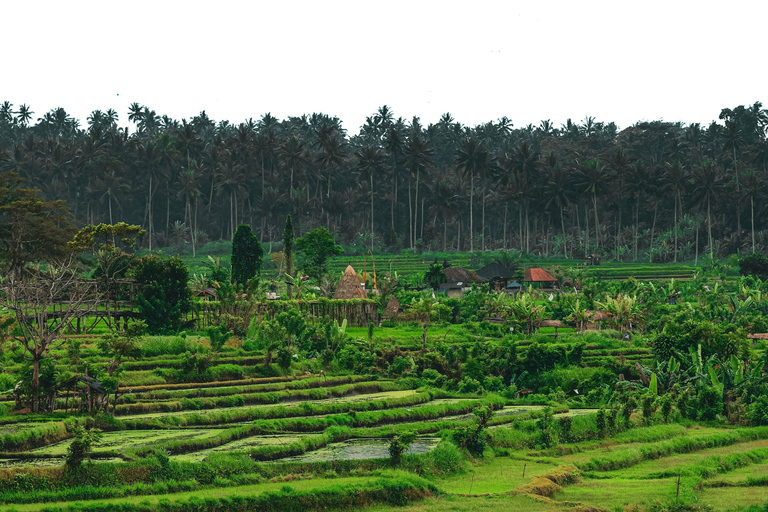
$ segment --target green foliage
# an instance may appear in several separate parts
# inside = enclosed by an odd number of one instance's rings
[[[13,172],[1,172],[0,177],[0,257],[7,268],[15,271],[21,269],[28,262],[46,261],[64,256],[68,253],[67,243],[75,233],[71,215],[64,200],[47,201],[42,198],[39,190],[30,188],[28,182]]]
[[[475,418],[474,424],[469,426],[458,428],[453,432],[453,438],[460,448],[466,449],[475,457],[482,457],[487,445],[488,437],[486,430],[488,423],[493,415],[493,410],[485,406],[481,406],[473,410],[473,414]]]
[[[327,270],[327,264],[329,257],[342,254],[343,250],[341,246],[335,243],[333,235],[323,226],[305,234],[305,236],[296,240],[296,247],[298,255],[298,264],[307,274],[315,278],[319,284]]]
[[[439,287],[439,286],[447,281],[447,275],[443,272],[443,268],[441,264],[436,262],[431,264],[429,268],[426,272],[424,276],[424,280],[432,289],[436,291]]]
[[[187,268],[178,256],[164,259],[152,254],[140,259],[130,273],[140,286],[136,296],[136,304],[142,319],[146,323],[148,331],[153,334],[177,332],[180,326],[182,314],[188,312],[191,306],[191,292],[188,286],[189,273]]]
[[[222,325],[209,327],[206,332],[211,344],[211,349],[215,352],[221,352],[227,340],[231,337],[232,333],[227,330],[225,324],[220,324]]]
[[[231,278],[233,284],[245,286],[254,278],[257,287],[264,251],[257,238],[253,233],[250,226],[245,224],[242,224],[237,227],[232,239]]]
[[[697,402],[698,419],[703,420],[714,420],[718,415],[722,414],[724,405],[723,400],[722,391],[712,386],[704,386],[698,391]]]
[[[94,444],[98,443],[101,439],[101,431],[97,429],[93,429],[87,430],[82,427],[76,427],[74,433],[74,438],[67,449],[66,462],[68,468],[75,469],[79,467],[83,461],[90,458]]]
[[[753,276],[763,280],[768,279],[768,257],[760,253],[754,253],[742,257],[739,261],[739,271],[742,276]]]
[[[284,273],[289,277],[293,278],[294,256],[294,233],[293,229],[292,218],[290,214],[287,214],[283,235],[283,253]],[[290,284],[288,284],[288,294],[289,300],[292,296],[292,292]]]
[[[392,437],[388,449],[390,457],[390,462],[393,467],[399,466],[401,462],[402,456],[416,438],[416,434],[412,432],[402,432]]]

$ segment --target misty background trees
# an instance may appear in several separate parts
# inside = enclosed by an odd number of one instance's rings
[[[130,125],[121,127],[117,111],[93,111],[83,124],[61,108],[40,114],[29,106],[0,103],[0,169],[27,179],[50,200],[65,200],[77,225],[124,222],[140,225],[149,232],[141,244],[148,249],[171,246],[193,252],[210,240],[230,239],[239,224],[249,224],[261,242],[280,241],[287,213],[292,216],[297,237],[323,224],[343,243],[366,249],[476,250],[505,248],[545,255],[584,257],[593,253],[624,260],[678,261],[706,254],[749,253],[768,249],[764,235],[768,144],[765,137],[768,113],[760,103],[723,109],[709,126],[659,121],[641,122],[620,131],[614,123],[588,118],[556,127],[548,120],[518,128],[506,117],[472,127],[461,125],[447,113],[436,123],[423,126],[418,118],[399,119],[387,105],[377,109],[355,135],[346,131],[338,118],[319,113],[279,120],[269,114],[237,124],[209,119],[204,111],[190,120],[175,120],[134,102],[123,115]]]

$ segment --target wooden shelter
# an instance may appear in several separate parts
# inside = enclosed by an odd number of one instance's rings
[[[332,299],[355,299],[360,298],[364,299],[368,298],[364,288],[362,286],[353,267],[348,265],[339,283],[335,293]]]
[[[609,320],[608,316],[605,312],[601,311],[587,311],[588,317],[589,319],[586,324],[586,329],[597,329],[599,326],[598,322],[603,322]]]
[[[541,283],[543,287],[556,287],[558,283],[558,280],[548,272],[541,268],[530,268],[525,270],[525,274],[524,281],[528,283]]]
[[[438,287],[438,292],[447,293],[449,297],[459,297],[465,292],[471,289],[473,283],[485,281],[473,271],[459,267],[449,267],[442,270],[446,276],[447,280]]]
[[[559,320],[546,319],[540,321],[538,325],[539,328],[544,327],[554,327],[555,331],[554,337],[559,337],[558,328],[563,328],[563,323]]]
[[[512,270],[498,263],[493,262],[476,271],[477,276],[478,276],[489,282],[490,289],[497,291],[505,291],[507,284],[515,280],[515,272]]]

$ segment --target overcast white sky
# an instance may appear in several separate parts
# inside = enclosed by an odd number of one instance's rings
[[[7,0],[2,3],[0,38],[5,62],[0,77],[0,101],[31,105],[35,119],[59,105],[84,123],[91,110],[114,108],[120,115],[119,125],[127,125],[128,105],[135,101],[176,119],[191,118],[203,109],[215,120],[227,119],[235,123],[270,112],[277,118],[319,112],[338,116],[352,134],[380,105],[388,104],[399,117],[419,116],[426,126],[448,111],[460,122],[471,126],[507,115],[517,127],[549,118],[558,126],[569,118],[578,121],[591,114],[599,121],[615,121],[622,129],[642,119],[709,123],[724,108],[761,101],[767,103],[765,40],[768,2],[762,1],[472,1],[212,1],[55,1]]]

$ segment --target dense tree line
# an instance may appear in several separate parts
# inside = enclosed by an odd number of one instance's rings
[[[61,107],[36,118],[27,105],[0,104],[0,168],[30,180],[49,199],[65,199],[79,224],[126,221],[146,228],[145,246],[186,246],[193,250],[210,239],[230,239],[239,223],[250,224],[260,241],[279,241],[286,214],[292,214],[298,236],[324,224],[344,243],[364,249],[368,247],[480,250],[500,247],[541,254],[580,257],[597,254],[628,260],[672,261],[704,254],[748,253],[767,248],[765,194],[768,113],[760,103],[721,110],[718,121],[707,126],[659,121],[641,122],[625,129],[588,117],[579,123],[568,122],[557,128],[548,119],[535,126],[514,127],[507,117],[473,127],[463,126],[446,113],[435,125],[397,118],[386,105],[368,118],[357,134],[349,135],[338,118],[319,113],[279,120],[269,114],[235,125],[226,121],[214,122],[204,111],[190,120],[177,121],[136,103],[131,105],[127,116],[134,130],[119,127],[117,111],[93,111],[84,127]]]

